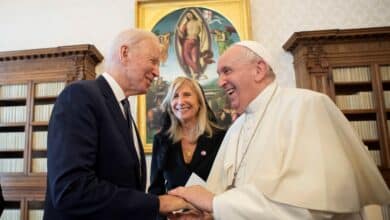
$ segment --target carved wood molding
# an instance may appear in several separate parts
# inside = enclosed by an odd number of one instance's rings
[[[0,52],[0,62],[8,61],[25,60],[37,59],[48,58],[53,58],[70,56],[79,55],[88,55],[93,58],[96,63],[98,63],[103,60],[103,55],[98,51],[94,45],[86,44],[80,44],[82,45],[63,46],[50,48],[36,49],[26,50],[12,51]]]
[[[337,29],[310,31],[295,32],[287,41],[282,47],[287,51],[289,51],[294,54],[297,47],[302,44],[312,44],[310,43],[318,44],[318,42],[327,43],[325,42],[330,41],[333,43],[337,41],[348,41],[359,40],[363,39],[367,41],[369,39],[377,40],[380,39],[390,39],[390,26],[388,27],[363,28],[355,29],[342,29],[344,30]]]
[[[67,82],[89,78],[90,79],[95,77],[95,66],[104,58],[94,45],[84,44],[86,45],[61,46],[61,47],[37,49],[14,51],[0,52],[0,80],[7,82],[10,80],[14,82],[18,79],[22,80],[30,80],[39,78],[48,80],[62,76]]]
[[[328,71],[329,64],[326,58],[326,54],[323,49],[322,45],[313,45],[308,47],[307,53],[307,57],[306,66],[310,73],[327,73]]]

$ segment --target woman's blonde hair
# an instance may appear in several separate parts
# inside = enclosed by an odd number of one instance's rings
[[[164,99],[161,105],[162,110],[168,113],[171,123],[167,131],[174,144],[182,139],[183,135],[181,124],[177,117],[175,116],[171,107],[171,103],[178,89],[184,85],[188,85],[195,93],[199,104],[199,110],[196,116],[197,118],[195,127],[192,131],[191,138],[190,136],[191,141],[196,141],[201,134],[205,133],[209,136],[212,136],[213,131],[212,127],[217,127],[208,117],[208,107],[204,96],[201,88],[197,81],[186,77],[177,77],[172,83],[169,88],[167,94]]]

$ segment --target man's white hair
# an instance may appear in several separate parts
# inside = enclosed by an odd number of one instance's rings
[[[118,34],[112,42],[111,46],[106,57],[106,66],[109,67],[119,61],[119,51],[121,46],[126,44],[129,48],[129,52],[132,52],[137,50],[141,50],[143,48],[138,48],[139,43],[145,40],[149,40],[151,39],[158,43],[159,42],[157,36],[156,36],[152,33],[148,31],[132,28],[134,29],[128,29],[123,31]]]

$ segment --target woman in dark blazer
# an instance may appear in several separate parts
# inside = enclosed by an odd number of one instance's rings
[[[205,99],[203,91],[197,81],[184,77],[177,77],[170,86],[167,94],[162,104],[164,121],[160,132],[154,136],[150,184],[148,192],[159,195],[164,194],[169,190],[185,184],[193,172],[206,181],[218,150],[226,131],[215,125],[216,119]]]

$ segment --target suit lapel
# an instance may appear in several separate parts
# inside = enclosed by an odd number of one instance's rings
[[[106,103],[112,114],[112,115],[120,126],[120,130],[122,134],[123,134],[125,138],[129,138],[127,123],[119,106],[118,102],[117,102],[115,97],[111,88],[105,79],[101,76],[97,77],[97,81],[105,97]]]
[[[104,96],[105,96],[107,105],[118,124],[119,124],[121,133],[128,142],[129,149],[134,160],[137,161],[138,167],[137,166],[138,180],[139,185],[144,191],[146,187],[146,166],[145,157],[143,149],[142,142],[139,135],[137,126],[132,119],[132,122],[135,129],[139,145],[140,155],[140,164],[139,162],[132,135],[132,131],[129,131],[128,125],[126,120],[123,116],[122,110],[120,108],[119,104],[116,99],[111,88],[105,79],[101,76],[97,77],[97,81],[102,91]]]

